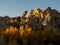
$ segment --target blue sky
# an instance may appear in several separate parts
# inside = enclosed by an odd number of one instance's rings
[[[12,17],[17,16],[21,16],[23,11],[27,10],[28,11],[31,9],[39,8],[43,10],[48,7],[52,7],[50,8],[55,9],[59,11],[60,11],[60,0],[0,0],[0,16],[5,16],[6,15]]]

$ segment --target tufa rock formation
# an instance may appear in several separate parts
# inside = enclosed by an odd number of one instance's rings
[[[45,28],[46,27],[54,26],[55,27],[58,29],[60,29],[60,12],[56,11],[58,10],[52,9],[50,8],[52,7],[49,7],[47,8],[43,11],[42,10],[38,8],[33,10],[30,10],[30,11],[27,17],[25,17],[27,13],[27,11],[24,11],[21,17],[20,16],[12,18],[7,17],[7,16],[2,18],[1,16],[0,19],[0,23],[5,26],[5,25],[10,24],[10,26],[12,26],[16,27],[17,25],[18,29],[22,24],[24,27],[26,27],[27,24],[29,28],[30,27],[34,30],[41,30]],[[24,28],[24,29],[25,29],[25,28]]]
[[[60,28],[60,14],[57,10],[53,9],[50,8],[52,7],[50,7],[46,8],[43,12],[42,10],[38,8],[33,10],[30,10],[30,11],[27,18],[24,19],[23,24],[26,25],[27,24],[30,28],[31,26],[33,30],[40,30],[46,27],[53,26],[57,28]]]

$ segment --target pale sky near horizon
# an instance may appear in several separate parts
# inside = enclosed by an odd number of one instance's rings
[[[31,9],[39,8],[43,10],[48,7],[52,7],[50,8],[55,9],[59,11],[60,11],[60,0],[0,0],[0,16],[5,16],[6,15],[12,17],[17,16],[21,16],[23,11],[27,10],[28,11]]]

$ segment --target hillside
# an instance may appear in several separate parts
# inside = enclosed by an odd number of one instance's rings
[[[28,11],[24,11],[21,16],[14,17],[4,16],[5,17],[0,16],[0,45],[60,45],[60,12],[54,9],[51,9],[51,7],[46,8],[43,12],[42,10],[38,8],[33,10],[30,10],[28,14]],[[29,16],[26,16],[27,15]]]

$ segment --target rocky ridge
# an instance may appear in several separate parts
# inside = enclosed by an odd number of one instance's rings
[[[60,12],[56,11],[58,10],[52,9],[50,8],[52,7],[50,7],[46,8],[43,12],[42,10],[38,8],[33,10],[30,10],[28,16],[26,18],[26,16],[28,12],[26,11],[25,10],[22,14],[22,16],[15,17],[13,18],[9,18],[8,16],[4,17],[0,17],[0,25],[4,25],[5,27],[8,26],[6,27],[13,25],[11,26],[16,26],[20,27],[18,26],[23,25],[25,27],[27,25],[33,29],[34,30],[40,30],[46,27],[53,26],[59,29],[60,29]],[[17,23],[17,24],[16,25],[16,23]]]

